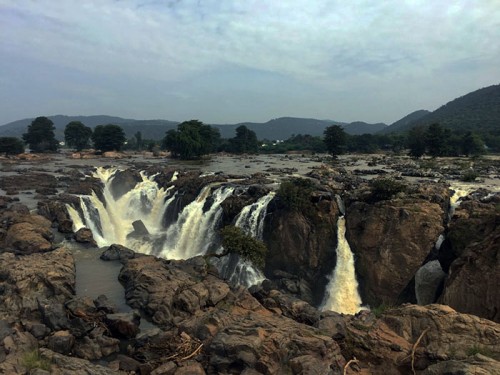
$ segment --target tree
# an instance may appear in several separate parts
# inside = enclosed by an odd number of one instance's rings
[[[258,268],[263,269],[265,265],[265,260],[267,249],[263,242],[247,234],[239,227],[229,225],[222,228],[220,232],[222,239],[222,244],[224,248],[224,253],[216,255],[212,254],[210,255],[219,257],[227,255],[231,253],[240,255],[243,258],[251,261]]]
[[[257,153],[259,145],[257,137],[255,132],[249,129],[244,125],[242,125],[236,128],[236,136],[229,140],[230,151],[236,153]]]
[[[134,136],[136,141],[136,145],[135,149],[139,151],[141,151],[143,148],[143,140],[141,131],[137,131]]]
[[[345,152],[347,144],[347,135],[342,127],[337,125],[333,125],[326,128],[324,132],[324,140],[326,147],[328,151],[334,158],[341,154]]]
[[[28,126],[27,133],[24,133],[22,137],[26,144],[28,144],[31,151],[36,152],[56,152],[59,146],[58,142],[55,138],[54,132],[55,128],[53,122],[46,117],[38,117]]]
[[[7,155],[15,155],[19,154],[24,153],[24,144],[19,138],[13,137],[0,137],[0,153],[4,153]]]
[[[445,130],[439,123],[434,123],[429,126],[427,130],[425,135],[426,143],[426,147],[429,153],[432,157],[436,157],[445,155],[447,151],[447,139]]]
[[[485,147],[484,143],[480,137],[476,134],[469,131],[463,135],[462,140],[462,149],[463,153],[467,156],[477,156],[481,155],[485,153]]]
[[[79,121],[72,121],[66,125],[64,132],[65,141],[67,145],[74,148],[78,151],[89,147],[90,139],[92,135],[92,129],[86,126]]]
[[[166,135],[162,142],[162,147],[170,151],[172,156],[172,157],[186,160],[191,159],[197,159],[214,151],[218,141],[220,138],[220,134],[218,130],[197,120],[189,120],[178,125],[177,130],[172,129],[166,132]]]
[[[413,127],[409,132],[407,141],[409,149],[409,155],[414,158],[418,158],[422,157],[425,153],[426,148],[425,129],[422,127]]]
[[[112,124],[106,125],[100,125],[96,126],[93,133],[91,137],[94,144],[95,148],[103,152],[110,151],[120,151],[122,148],[126,140],[125,135],[123,130],[120,126]]]

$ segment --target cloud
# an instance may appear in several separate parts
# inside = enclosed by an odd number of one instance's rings
[[[197,0],[157,1],[118,1],[102,0],[53,2],[49,0],[26,1],[2,0],[0,7],[0,53],[15,66],[21,59],[53,67],[45,72],[56,77],[58,69],[70,70],[98,85],[102,77],[109,84],[108,91],[120,86],[115,82],[128,81],[132,84],[141,81],[177,87],[173,92],[187,99],[197,96],[177,86],[196,87],[191,81],[205,77],[214,86],[218,85],[210,76],[226,81],[223,86],[235,88],[247,86],[256,72],[280,76],[280,81],[297,88],[302,84],[304,90],[317,90],[336,99],[339,92],[349,92],[353,90],[400,90],[407,86],[423,89],[437,83],[457,85],[456,81],[462,73],[473,74],[473,82],[466,83],[467,77],[461,77],[461,87],[476,88],[477,81],[494,83],[500,79],[500,72],[493,67],[493,62],[500,61],[500,45],[497,41],[500,30],[500,9],[496,0],[438,2],[427,0],[374,2],[370,0],[336,1],[320,1],[298,0],[282,2]],[[238,74],[223,76],[225,67],[237,67]],[[354,102],[349,105],[349,111],[356,111]],[[282,101],[282,111],[286,112],[286,101]],[[125,98],[122,92],[116,100]]]

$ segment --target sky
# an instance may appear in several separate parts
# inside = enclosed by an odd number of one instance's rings
[[[500,83],[500,0],[252,0],[0,0],[0,124],[28,117],[56,115],[111,115],[135,119],[200,120],[206,123],[264,122],[277,117],[288,116],[335,120],[345,122],[358,121],[391,123],[418,109],[434,110],[453,99],[483,87]]]

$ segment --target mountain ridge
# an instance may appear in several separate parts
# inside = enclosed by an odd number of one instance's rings
[[[243,122],[235,124],[208,124],[219,129],[223,138],[229,138],[234,137],[237,126],[244,125],[256,133],[258,138],[272,140],[279,139],[284,140],[295,134],[309,134],[315,136],[319,136],[323,134],[325,128],[332,125],[341,125],[347,133],[352,134],[374,133],[388,126],[382,123],[370,124],[363,122],[344,123],[332,120],[321,120],[309,118],[287,117],[279,117],[263,123],[253,122]],[[140,130],[144,139],[162,139],[167,131],[175,128],[180,122],[160,119],[148,120],[127,119],[115,116],[102,115],[82,116],[54,115],[55,116],[46,116],[54,122],[56,139],[64,139],[64,128],[70,121],[79,121],[92,128],[96,126],[112,123],[122,127],[127,137],[131,137]],[[0,126],[0,136],[12,136],[21,137],[34,118],[25,118]]]

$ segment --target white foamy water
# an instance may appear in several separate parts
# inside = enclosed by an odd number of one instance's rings
[[[336,266],[329,278],[329,282],[326,287],[325,295],[319,310],[329,310],[346,314],[354,314],[358,312],[362,309],[362,302],[358,290],[358,283],[355,274],[355,269],[354,258],[348,242],[345,237],[345,217],[339,217],[337,224],[337,230],[338,244],[336,249],[337,259]]]

